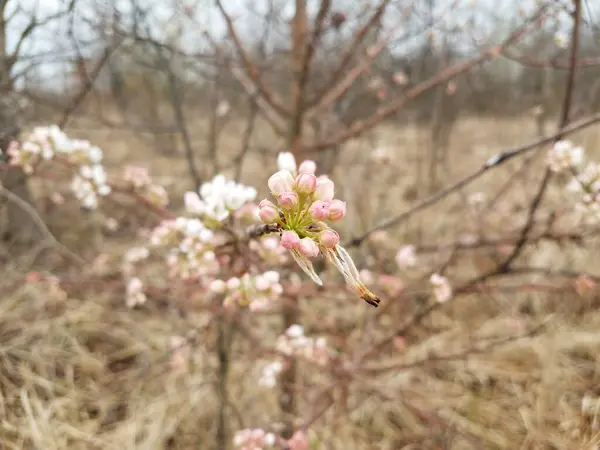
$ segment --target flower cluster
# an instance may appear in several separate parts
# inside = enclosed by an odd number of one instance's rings
[[[214,232],[206,227],[202,221],[196,218],[179,217],[175,219],[164,221],[151,232],[150,237],[151,246],[166,248],[168,249],[167,263],[170,269],[170,276],[178,276],[184,279],[198,278],[218,273],[218,264],[214,250],[215,243]]]
[[[279,245],[279,240],[273,236],[268,236],[260,240],[253,240],[249,242],[249,248],[261,257],[261,259],[271,264],[276,265],[284,264],[287,259],[287,253],[286,249]]]
[[[278,337],[276,341],[276,349],[283,357],[300,357],[313,362],[321,366],[326,364],[329,360],[329,352],[325,338],[310,338],[305,336],[303,327],[297,324],[289,327],[284,334]],[[258,382],[262,387],[272,388],[276,386],[277,382],[277,378],[284,368],[286,363],[285,360],[275,360],[264,367],[260,378]]]
[[[299,357],[322,366],[328,363],[329,359],[329,352],[325,338],[310,338],[305,336],[303,327],[297,324],[289,327],[284,334],[278,337],[276,341],[276,349],[283,357]],[[264,387],[271,388],[276,386],[278,376],[285,367],[286,361],[280,359],[267,364],[263,369],[258,384]]]
[[[268,388],[274,388],[277,383],[277,378],[282,371],[284,367],[283,361],[277,360],[268,364],[263,368],[261,376],[258,382],[259,385]]]
[[[569,171],[573,176],[567,187],[567,190],[576,194],[580,197],[577,207],[586,213],[590,213],[600,219],[600,165],[594,162],[585,163],[584,152],[583,148],[575,146],[570,141],[558,141],[548,153],[548,163],[551,170],[555,172],[560,172]]]
[[[148,200],[153,204],[160,207],[164,207],[168,204],[169,200],[168,194],[162,185],[154,183],[147,168],[137,166],[129,165],[124,168],[123,180],[127,183],[128,187]]]
[[[247,273],[240,277],[233,277],[226,281],[218,279],[213,280],[210,286],[210,290],[215,293],[226,295],[224,302],[224,307],[231,307],[234,305],[245,307],[246,306],[252,311],[263,311],[267,309],[273,301],[277,299],[282,294],[283,289],[279,281],[279,273],[275,271],[268,271],[261,274],[253,276]]]
[[[277,441],[277,438],[275,434],[266,432],[262,429],[246,429],[236,432],[233,439],[234,448],[241,450],[262,450],[270,448],[274,448]]]
[[[278,337],[276,343],[276,349],[285,356],[299,356],[311,361],[315,362],[320,365],[325,365],[329,359],[329,354],[325,338],[310,338],[304,335],[303,326],[296,324],[289,327],[284,334]]]
[[[70,186],[75,196],[86,208],[95,209],[98,205],[98,197],[107,195],[112,191],[107,182],[107,175],[102,165],[103,153],[99,147],[93,146],[87,140],[71,139],[55,125],[45,127],[36,127],[22,144],[15,141],[10,142],[7,152],[10,158],[10,164],[21,167],[26,174],[32,174],[39,164],[45,161],[50,161],[61,155],[76,170]]]
[[[232,180],[228,180],[220,174],[214,177],[212,181],[202,184],[199,190],[199,194],[195,192],[186,192],[184,197],[185,205],[187,212],[194,215],[203,217],[207,220],[219,223],[225,220],[230,216],[231,212],[235,211],[242,207],[246,202],[254,200],[258,192],[253,188],[239,184]]]
[[[562,140],[555,143],[553,147],[547,152],[547,162],[550,169],[554,172],[561,172],[565,170],[579,168],[583,162],[584,158],[584,152],[582,147],[574,146],[570,141]]]
[[[281,231],[281,245],[288,250],[294,259],[302,269],[315,283],[322,285],[322,281],[316,273],[310,259],[321,254],[341,272],[350,287],[369,304],[377,307],[379,298],[369,291],[360,279],[359,274],[349,254],[339,243],[339,234],[324,222],[337,222],[346,215],[346,203],[335,198],[335,183],[326,176],[315,177],[316,165],[313,161],[306,160],[297,167],[294,156],[290,153],[279,153],[278,158],[279,170],[268,179],[268,186],[277,203],[265,199],[259,203],[259,217],[267,225],[277,224]]]

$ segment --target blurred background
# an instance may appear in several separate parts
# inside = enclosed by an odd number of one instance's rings
[[[584,148],[589,162],[600,157],[600,5],[591,0],[490,1],[486,0],[195,0],[0,0],[0,145],[2,149],[0,214],[0,337],[0,444],[5,449],[231,449],[236,431],[257,426],[289,438],[293,429],[305,430],[311,449],[599,449],[600,370],[598,222],[584,217],[566,188],[566,174],[546,180],[545,155],[564,126],[584,124],[569,138]],[[128,308],[121,264],[127,250],[142,243],[160,218],[150,209],[133,212],[131,202],[104,204],[94,211],[80,207],[60,167],[30,176],[10,165],[6,150],[12,140],[25,140],[34,127],[52,124],[103,149],[108,178],[122,180],[125,167],[142,166],[169,194],[168,212],[179,215],[184,209],[183,195],[222,173],[258,190],[257,202],[268,195],[266,180],[275,171],[278,152],[292,151],[298,163],[308,158],[336,182],[336,196],[347,202],[348,216],[336,227],[368,285],[382,297],[383,309],[375,314],[351,294],[339,299],[327,288],[285,289],[295,307],[227,324],[228,346],[222,347],[219,313],[205,302],[206,292],[162,279],[165,264],[151,265],[145,304]],[[285,370],[288,381],[269,390],[257,383],[277,336],[294,323],[302,323],[305,334],[327,336],[340,360],[352,361],[378,340],[372,363],[351,374],[301,363]],[[444,274],[455,294],[441,309],[431,295],[430,274]],[[457,187],[494,156],[526,145],[529,151]],[[307,279],[293,264],[280,268],[292,285]],[[333,292],[342,285],[332,274]]]

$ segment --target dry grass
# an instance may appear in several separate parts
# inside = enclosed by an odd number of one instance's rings
[[[21,273],[5,270],[0,315],[1,444],[5,449],[214,449],[217,363],[214,351],[214,332],[207,315],[192,310],[184,317],[158,301],[138,310],[127,310],[118,281],[97,286],[73,286],[64,297],[44,284],[21,283]],[[493,295],[466,295],[430,318],[426,325],[442,331],[410,335],[405,352],[382,351],[381,362],[409,364],[429,356],[457,351],[478,337],[503,335],[513,325],[545,324],[541,333],[462,359],[391,371],[371,381],[368,377],[353,385],[346,407],[334,407],[311,430],[312,449],[395,449],[424,448],[481,449],[597,449],[600,445],[599,423],[600,405],[582,412],[583,397],[600,398],[600,321],[598,292],[582,297],[567,291],[556,293],[510,291]],[[415,128],[397,130],[389,127],[363,141],[350,144],[334,174],[351,211],[342,233],[348,237],[360,233],[384,217],[407,208],[415,198],[415,171],[418,155],[426,150],[426,135]],[[535,137],[533,125],[523,120],[488,121],[471,119],[461,122],[454,133],[446,182],[460,178],[496,152]],[[462,195],[455,195],[396,230],[382,254],[389,256],[400,242],[443,243],[483,226],[491,237],[506,230],[493,213],[485,222],[473,211],[466,213]],[[234,364],[231,375],[231,427],[270,426],[277,417],[276,394],[255,386],[261,364],[244,342],[238,342],[234,349]],[[145,149],[143,136],[98,129],[83,134],[106,149],[109,169],[117,173],[125,162],[144,161],[177,199],[190,185],[183,159],[157,155]],[[133,234],[125,232],[114,238],[101,235],[100,226],[81,219],[80,212],[68,211],[47,218],[64,243],[87,253],[84,243],[108,255],[108,268],[117,269],[118,255],[132,243]],[[553,244],[536,245],[525,257],[537,265],[600,272],[596,240],[594,249],[560,248]],[[312,298],[303,319],[308,331],[326,317],[328,323],[358,323],[366,312],[362,304],[341,307]],[[170,338],[206,326],[186,355],[188,364],[184,374],[171,369]],[[254,155],[245,167],[243,179],[257,186],[264,184],[273,158]],[[518,215],[539,176],[534,170],[502,204]],[[491,175],[462,194],[497,191],[517,164]],[[465,258],[452,276],[465,279],[486,264],[485,254]],[[368,160],[371,147],[384,145],[393,153],[392,163],[377,168]],[[224,161],[240,145],[239,130],[225,131],[222,143]],[[600,132],[597,128],[576,137],[593,155]],[[266,339],[277,334],[276,321],[269,321],[261,331]],[[423,255],[423,261],[432,265],[444,259],[444,254]],[[391,315],[381,320],[382,332],[400,318]],[[362,338],[360,327],[345,339],[357,343]],[[302,383],[318,381],[320,374],[303,374]],[[429,436],[420,448],[412,445],[415,436]],[[195,129],[197,147],[202,148],[203,129]],[[560,190],[553,188],[551,202],[561,201]],[[75,233],[62,228],[79,220]],[[368,261],[366,249],[362,249],[358,260]]]

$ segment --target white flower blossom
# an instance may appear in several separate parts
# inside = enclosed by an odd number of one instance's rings
[[[294,175],[296,173],[297,169],[296,161],[294,155],[290,152],[280,152],[277,157],[277,166],[279,170],[284,170],[289,172]]]
[[[554,146],[548,151],[547,160],[550,169],[554,172],[560,172],[572,168],[577,168],[583,163],[584,155],[583,147],[575,146],[569,141],[561,140],[554,144]]]
[[[206,216],[218,222],[221,222],[227,219],[233,211],[240,209],[244,204],[255,199],[257,194],[254,188],[239,184],[232,180],[227,180],[224,175],[219,174],[210,181],[202,184],[199,190],[200,196],[192,191],[185,194],[184,198],[186,209],[190,214]]]

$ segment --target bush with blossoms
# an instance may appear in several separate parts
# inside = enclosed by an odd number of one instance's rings
[[[120,179],[109,179],[103,165],[103,150],[86,141],[70,138],[56,126],[35,128],[22,142],[12,142],[8,149],[9,165],[18,167],[31,177],[59,173],[69,175],[72,197],[88,210],[101,209],[103,202],[125,195],[157,215],[156,225],[143,233],[144,242],[130,247],[122,257],[121,272],[127,308],[138,308],[151,301],[149,293],[159,284],[182,284],[202,293],[201,302],[218,317],[227,316],[242,326],[244,318],[263,317],[280,312],[285,313],[288,322],[275,339],[264,343],[266,356],[258,364],[257,382],[264,390],[280,387],[280,377],[301,365],[323,377],[321,385],[304,387],[313,388],[312,402],[328,397],[339,379],[353,378],[364,369],[363,365],[392,343],[397,351],[404,351],[406,344],[402,332],[407,326],[403,319],[391,327],[394,331],[386,335],[375,333],[367,341],[368,350],[341,346],[327,337],[338,325],[337,308],[363,309],[356,321],[369,316],[375,328],[383,323],[382,315],[372,316],[372,308],[389,309],[401,301],[405,287],[403,279],[407,273],[426,280],[430,310],[448,302],[456,294],[452,281],[438,270],[418,270],[420,257],[414,244],[406,243],[393,251],[394,270],[359,270],[336,227],[347,215],[347,204],[338,194],[334,181],[325,174],[318,174],[318,166],[312,160],[297,161],[291,153],[280,153],[267,182],[269,197],[257,201],[257,189],[239,183],[222,174],[201,185],[198,192],[186,192],[183,199],[185,210],[179,215],[168,209],[169,199],[165,189],[153,181],[147,170],[128,165]],[[596,163],[585,163],[582,149],[566,141],[560,141],[548,150],[547,163],[551,171],[561,174],[570,194],[576,196],[577,211],[596,221],[600,219],[600,171]],[[235,449],[254,450],[275,448],[308,449],[310,428],[323,412],[317,407],[312,413],[288,421],[292,428],[285,433],[268,423],[254,424],[255,428],[239,429],[232,438]],[[319,332],[312,336],[301,323],[289,323],[289,310],[286,306],[290,298],[328,298],[323,292],[332,292],[327,300],[311,306],[323,322]],[[385,243],[387,238],[380,232],[371,235],[373,245]],[[358,346],[365,338],[353,334],[350,341]],[[325,264],[325,271],[319,273],[315,267],[318,260]],[[411,364],[416,364],[424,356],[411,355]],[[285,395],[300,395],[287,385]],[[163,270],[158,273],[150,269],[158,264]]]

